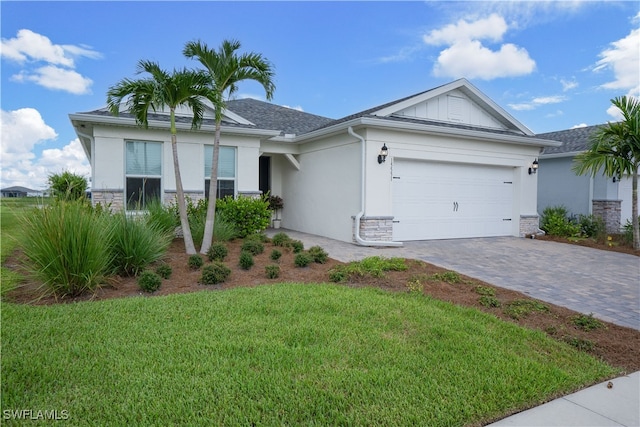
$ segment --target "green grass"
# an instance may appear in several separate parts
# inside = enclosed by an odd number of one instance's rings
[[[615,370],[588,355],[547,337],[543,332],[526,330],[475,310],[464,308],[410,293],[390,293],[371,288],[350,288],[337,285],[288,284],[147,298],[133,298],[43,307],[2,304],[2,410],[23,409],[68,411],[68,425],[378,425],[412,425],[447,426],[478,424],[617,374]]]
[[[18,245],[23,235],[24,230],[21,226],[20,219],[23,215],[36,207],[40,205],[49,203],[49,199],[45,198],[0,198],[0,262],[4,263],[7,257],[11,255]],[[0,268],[0,295],[3,295],[19,284],[22,278],[12,271],[4,267]]]

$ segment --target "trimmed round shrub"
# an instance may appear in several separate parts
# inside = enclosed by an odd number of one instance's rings
[[[279,265],[271,264],[273,265],[269,265],[265,266],[265,269],[266,277],[270,279],[274,279],[279,277],[280,273],[280,267]]]
[[[304,249],[304,245],[301,241],[297,240],[294,240],[290,242],[290,245],[293,249],[293,253],[301,253]]]
[[[313,260],[313,258],[308,253],[304,252],[301,252],[296,255],[294,259],[294,263],[296,267],[307,267]]]
[[[253,255],[257,255],[263,253],[264,251],[264,245],[261,241],[253,239],[249,239],[244,241],[242,245],[241,250],[245,252],[248,252]]]
[[[239,265],[242,269],[247,270],[249,270],[254,264],[253,256],[250,252],[242,251],[239,258]]]
[[[207,256],[209,261],[223,261],[228,254],[228,250],[225,244],[220,242],[214,242],[210,247],[207,252]]]
[[[146,292],[153,292],[160,288],[162,280],[160,276],[154,272],[150,270],[145,270],[138,278],[137,282],[139,287]]]
[[[311,257],[312,257],[314,262],[322,264],[326,263],[328,259],[328,254],[322,247],[318,246],[314,246],[310,248],[309,248],[308,252]]]
[[[214,285],[226,281],[231,273],[231,269],[221,262],[215,260],[213,263],[206,266],[203,269],[201,277],[200,282],[205,285]]]
[[[287,234],[283,232],[279,232],[274,235],[271,239],[272,244],[275,246],[282,247],[286,247],[290,241],[291,239]]]
[[[156,267],[156,274],[165,279],[169,279],[172,273],[172,269],[170,265],[165,263],[162,263]]]
[[[200,268],[204,263],[204,262],[201,256],[197,254],[194,254],[189,257],[188,261],[188,265],[190,269],[196,270]]]
[[[274,261],[276,261],[280,259],[282,255],[282,252],[276,249],[273,249],[270,255],[270,259]]]

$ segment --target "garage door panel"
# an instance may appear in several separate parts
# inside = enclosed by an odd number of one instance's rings
[[[394,239],[398,241],[449,238],[476,237],[510,235],[512,226],[511,217],[513,197],[512,168],[405,160],[395,160],[394,165],[393,195],[394,217]]]

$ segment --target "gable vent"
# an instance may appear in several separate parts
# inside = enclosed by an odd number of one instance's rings
[[[457,96],[447,95],[447,105],[448,119],[452,121],[461,122],[468,122],[467,113],[467,103],[465,98]]]

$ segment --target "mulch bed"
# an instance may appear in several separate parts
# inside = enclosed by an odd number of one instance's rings
[[[575,326],[573,319],[578,313],[566,308],[545,303],[549,311],[531,313],[516,320],[504,312],[504,307],[514,300],[537,301],[526,295],[515,291],[496,287],[487,283],[461,275],[462,283],[450,283],[440,280],[431,280],[427,277],[446,270],[423,261],[407,260],[408,270],[399,272],[387,272],[384,278],[370,278],[357,280],[344,285],[357,287],[372,286],[391,291],[404,292],[421,288],[426,296],[464,306],[473,307],[524,327],[543,331],[555,339],[570,343],[628,373],[640,370],[640,331],[604,322],[604,328],[585,331]],[[277,279],[267,279],[264,266],[275,263],[269,258],[274,246],[267,242],[263,253],[254,257],[255,264],[249,271],[238,268],[241,240],[228,242],[229,253],[224,263],[232,269],[229,279],[222,285],[207,286],[199,283],[201,271],[189,269],[182,239],[176,239],[170,247],[164,261],[172,267],[171,279],[163,280],[161,288],[152,294],[141,291],[134,277],[116,277],[93,294],[72,298],[55,298],[51,296],[42,296],[42,285],[36,281],[27,278],[19,287],[6,294],[4,300],[22,304],[55,304],[104,299],[135,297],[151,298],[160,295],[201,291],[219,291],[241,286],[246,287],[287,282],[304,283],[320,283],[329,281],[329,270],[342,262],[330,259],[324,264],[313,264],[303,268],[295,267],[293,252],[280,248],[282,256],[277,263],[282,271]],[[477,286],[493,289],[494,297],[501,307],[487,307],[481,304]],[[19,251],[5,261],[5,267],[18,270],[24,275],[24,259]],[[640,250],[632,253],[640,256]]]

